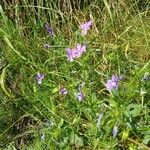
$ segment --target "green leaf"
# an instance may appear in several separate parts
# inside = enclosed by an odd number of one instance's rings
[[[12,45],[10,41],[7,36],[4,36],[4,38],[9,47],[18,55],[24,60],[26,60],[26,58],[19,53]]]
[[[70,140],[70,144],[74,145],[79,146],[79,147],[84,146],[82,138],[80,137],[76,134],[75,135],[73,131],[71,134]]]
[[[9,97],[13,97],[14,96],[10,94],[7,89],[6,89],[4,80],[6,75],[6,68],[9,66],[6,66],[2,71],[2,73],[0,77],[0,85],[3,92]]]
[[[58,87],[56,87],[50,92],[53,93],[53,94],[57,92],[58,92]]]
[[[137,104],[130,104],[127,109],[127,113],[133,117],[135,117],[139,115],[142,109],[142,106]]]

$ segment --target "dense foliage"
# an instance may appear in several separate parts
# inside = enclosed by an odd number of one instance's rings
[[[150,149],[150,81],[150,4],[149,0],[129,0],[125,1],[97,0],[80,0],[76,1],[66,0],[60,1],[36,0],[32,1],[26,0],[18,1],[16,0],[12,1],[2,0],[0,7],[0,76],[0,148],[7,150],[17,149],[38,150],[49,149],[54,150],[59,149],[70,150],[74,149],[91,150],[97,150],[108,149],[113,150],[126,149],[133,150]]]

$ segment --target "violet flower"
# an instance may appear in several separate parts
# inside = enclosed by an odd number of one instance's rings
[[[61,88],[60,90],[60,94],[65,95],[69,94],[68,93],[68,90],[65,88]]]
[[[87,34],[87,32],[90,28],[92,24],[92,21],[91,20],[87,22],[80,25],[81,29],[82,29],[81,34],[82,36],[83,34],[83,36]]]
[[[47,23],[46,22],[45,27],[48,33],[52,36],[54,36],[54,32],[51,26]]]
[[[105,85],[108,91],[112,91],[114,89],[118,89],[118,83],[120,79],[118,76],[112,75],[112,78],[108,80],[107,79],[107,83]]]
[[[116,124],[113,128],[112,135],[113,133],[113,138],[116,138],[118,131],[118,126]]]
[[[42,80],[44,79],[44,74],[42,74],[38,72],[36,76],[36,79],[38,84],[42,84]]]
[[[76,48],[75,49],[75,57],[78,58],[85,52],[86,52],[86,46],[84,45],[82,46],[81,44],[77,44]]]
[[[84,98],[84,94],[80,91],[80,92],[76,94],[76,96],[77,100],[81,102],[81,100],[82,102]]]
[[[48,44],[44,44],[44,48],[50,48],[50,45]]]
[[[86,46],[85,45],[77,44],[77,45],[74,49],[68,48],[66,48],[67,56],[67,60],[71,62],[75,59],[81,57],[81,56],[86,50]]]
[[[73,61],[75,57],[74,52],[75,51],[69,48],[66,48],[67,56],[67,60],[71,62]]]

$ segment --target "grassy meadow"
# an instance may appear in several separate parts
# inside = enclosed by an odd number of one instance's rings
[[[15,0],[1,0],[0,5],[0,149],[5,150],[150,150],[150,1],[148,0],[80,0],[75,1],[71,0],[36,0],[32,1],[26,0],[19,1]]]

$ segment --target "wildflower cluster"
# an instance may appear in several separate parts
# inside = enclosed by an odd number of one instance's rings
[[[80,25],[82,31],[81,32],[82,37],[83,36],[87,34],[87,32],[90,28],[92,24],[92,21],[91,20],[87,22],[82,24],[81,23],[81,27]]]
[[[77,46],[76,47],[72,49],[70,48],[66,48],[67,58],[67,60],[71,62],[75,59],[80,57],[85,51],[86,53],[86,46],[81,44],[77,44]],[[92,24],[92,21],[91,20],[87,22],[80,25],[81,29],[81,34],[82,36],[87,34],[87,32],[90,28]]]
[[[86,53],[86,46],[85,45],[77,44],[77,45],[74,49],[68,48],[66,49],[67,53],[67,60],[71,62],[75,59],[80,57],[85,51]]]
[[[119,77],[115,75],[112,75],[112,78],[108,80],[107,79],[107,83],[105,85],[108,91],[112,91],[114,88],[115,90],[118,89],[118,84],[120,79],[121,81],[122,77],[121,76]]]
[[[86,45],[81,44],[77,43],[77,45],[73,48],[66,48],[67,61],[71,62],[80,57],[81,57],[82,54],[86,52]],[[119,86],[119,81],[122,80],[123,77],[122,76],[118,76],[113,74],[111,78],[112,79],[108,79],[105,84],[106,89],[111,93],[114,89],[115,90],[117,91]],[[76,99],[80,102],[84,100],[85,96],[82,89],[85,84],[86,83],[80,83],[75,94]],[[84,36],[86,35],[92,24],[92,22],[91,20],[87,22],[80,25],[81,29],[81,35]],[[44,78],[44,74],[38,72],[36,76],[36,79],[38,84],[42,84],[42,82]],[[118,128],[119,126],[117,122],[112,129],[112,134],[113,138],[117,138],[116,137],[118,133]],[[104,116],[104,112],[101,112],[98,117],[96,126],[99,127],[101,123],[101,121]],[[65,87],[61,87],[63,88],[60,88],[59,93],[60,94],[64,96],[68,94],[69,92]],[[46,24],[45,26],[48,33],[52,36],[54,35],[54,34],[53,30],[50,25]],[[144,82],[150,79],[149,77],[149,73],[147,72],[146,72],[141,80],[143,82]],[[46,48],[48,48],[51,46],[48,44],[44,44],[45,49]],[[41,138],[44,139],[44,135],[43,134]],[[141,94],[143,91],[144,90],[141,90]]]
[[[76,99],[79,101],[82,101],[84,99],[84,95],[81,89],[82,88],[81,85],[79,85],[78,90],[78,92],[74,95],[76,95]],[[64,87],[60,89],[59,93],[62,95],[67,95],[68,94],[68,90]],[[79,87],[80,87],[80,88],[79,89]]]

